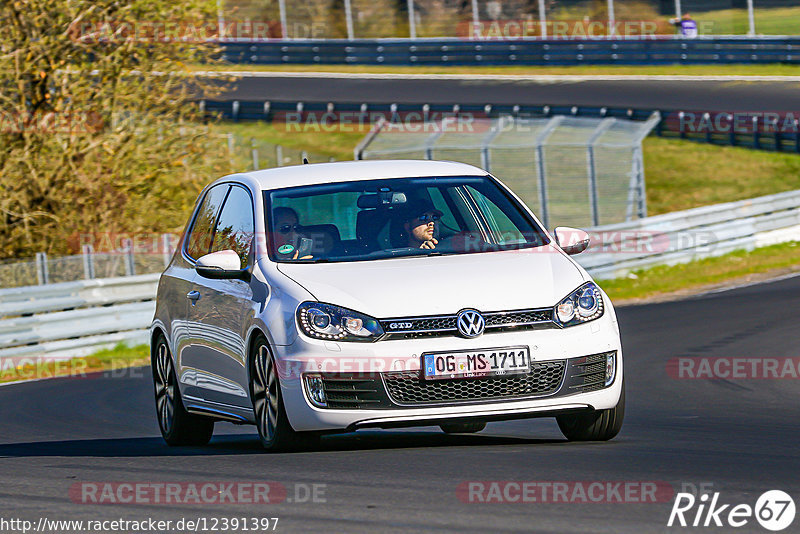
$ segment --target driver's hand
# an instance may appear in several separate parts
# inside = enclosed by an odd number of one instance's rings
[[[438,244],[438,240],[434,238],[430,239],[432,240],[427,240],[421,244],[420,248],[423,249],[434,249],[437,244]]]

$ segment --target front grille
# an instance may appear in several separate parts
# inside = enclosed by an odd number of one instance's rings
[[[451,336],[457,335],[457,315],[441,315],[443,316],[413,317],[380,320],[381,325],[386,333],[384,339],[412,339],[426,337]],[[482,313],[486,323],[486,332],[516,330],[554,327],[552,308],[519,310]]]
[[[562,360],[543,362],[533,362],[530,373],[505,376],[498,376],[482,378],[447,379],[434,381],[421,379],[418,371],[409,371],[384,373],[384,380],[389,396],[394,403],[405,405],[447,403],[463,401],[474,401],[488,399],[500,399],[534,397],[552,394],[560,388],[566,363]]]

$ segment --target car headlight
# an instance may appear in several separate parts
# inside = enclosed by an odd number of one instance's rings
[[[297,323],[304,334],[315,339],[343,341],[374,342],[384,334],[383,328],[376,319],[352,310],[328,304],[312,302],[305,302],[297,308]]]
[[[579,287],[555,306],[554,314],[555,322],[563,327],[581,324],[594,320],[602,316],[604,311],[604,305],[600,290],[596,284],[591,281]]]

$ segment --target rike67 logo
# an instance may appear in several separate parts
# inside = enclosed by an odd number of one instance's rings
[[[720,492],[715,492],[710,498],[708,493],[703,493],[698,499],[692,493],[677,493],[667,524],[668,527],[676,526],[707,527],[711,526],[739,528],[749,524],[753,518],[764,528],[771,531],[782,531],[792,524],[796,514],[795,504],[791,496],[781,490],[771,490],[762,494],[756,501],[754,506],[747,504],[721,504],[720,499]]]

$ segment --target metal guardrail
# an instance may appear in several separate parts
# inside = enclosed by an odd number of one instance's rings
[[[126,277],[89,280],[0,290],[0,363],[30,358],[66,359],[88,354],[123,342],[132,345],[148,343],[148,329],[154,315],[158,273]],[[658,265],[683,263],[696,259],[717,256],[733,251],[800,239],[800,190],[785,193],[654,216],[623,223],[595,227],[589,230],[595,241],[589,251],[575,257],[593,277],[604,279],[624,276],[632,271]]]
[[[155,312],[155,296],[160,273],[133,276],[90,280],[5,289],[0,289],[0,359],[36,358],[65,359],[86,355],[104,348],[110,348],[121,342],[133,345],[148,343],[148,330]]]
[[[313,40],[229,42],[220,43],[223,49],[222,60],[238,64],[291,64],[412,65],[550,65],[617,64],[632,65],[750,63],[800,63],[800,37],[699,37],[695,39],[671,38],[636,38],[473,40],[445,39],[415,39]]]
[[[346,128],[353,128],[361,116],[368,126],[369,119],[379,116],[391,121],[393,116],[414,113],[424,120],[437,114],[448,113],[470,114],[474,117],[499,117],[505,115],[534,118],[567,115],[582,117],[606,117],[645,121],[655,113],[659,113],[661,118],[651,135],[692,141],[723,146],[738,146],[760,150],[794,152],[800,153],[800,119],[794,117],[791,113],[747,116],[743,129],[734,125],[733,116],[726,112],[711,112],[699,110],[644,109],[594,106],[577,106],[469,104],[424,104],[282,101],[225,101],[205,100],[200,103],[206,113],[233,121],[271,121],[289,120],[300,129],[308,114],[314,114],[311,126],[318,129],[320,121],[325,120],[335,123],[339,114],[345,114],[350,123]],[[714,125],[721,123],[731,127],[726,131],[722,131]]]
[[[575,258],[594,277],[601,279],[622,277],[635,270],[660,265],[672,265],[726,254],[735,250],[750,250],[762,246],[790,241],[800,241],[800,190],[739,201],[702,207],[615,224],[596,227],[590,230],[596,241],[602,241],[602,245],[596,243],[585,253]]]

